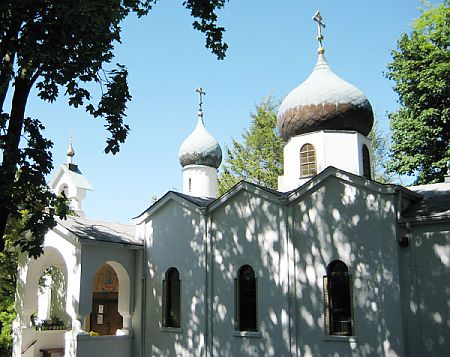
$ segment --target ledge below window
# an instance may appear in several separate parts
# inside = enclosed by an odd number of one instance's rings
[[[233,334],[234,337],[251,338],[261,338],[261,332],[257,331],[234,331]]]
[[[160,327],[160,331],[162,332],[171,333],[176,333],[181,334],[183,332],[182,328],[168,327]]]
[[[335,342],[343,342],[356,343],[357,341],[357,340],[356,336],[345,336],[329,335],[325,335],[323,339],[324,341]]]

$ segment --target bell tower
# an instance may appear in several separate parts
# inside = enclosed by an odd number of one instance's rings
[[[73,157],[76,155],[72,145],[72,137],[67,150],[67,162],[59,167],[49,182],[49,186],[56,195],[63,194],[69,199],[71,209],[80,217],[84,217],[85,215],[82,209],[82,203],[86,197],[87,191],[91,191],[92,187],[85,177],[74,162]]]

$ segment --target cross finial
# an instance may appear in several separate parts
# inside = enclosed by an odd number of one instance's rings
[[[203,95],[207,94],[203,91],[203,88],[202,87],[198,87],[196,90],[196,91],[199,95],[199,112],[202,113],[203,96]]]
[[[312,18],[313,21],[317,22],[318,26],[318,34],[317,39],[319,42],[320,47],[319,48],[319,53],[323,53],[324,51],[322,44],[322,39],[323,41],[324,37],[322,33],[322,27],[324,28],[326,27],[319,11],[317,11]]]

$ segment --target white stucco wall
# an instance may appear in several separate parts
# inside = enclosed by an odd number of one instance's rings
[[[147,356],[191,356],[196,357],[205,355],[205,286],[206,280],[204,230],[204,223],[202,217],[199,213],[187,208],[175,201],[169,201],[152,216],[150,221],[146,223],[147,282],[146,299],[146,335],[145,352]],[[162,328],[162,282],[167,271],[170,267],[174,267],[178,270],[181,282],[181,329]]]
[[[94,357],[110,357],[114,356],[127,357],[131,357],[138,356],[132,353],[132,344],[133,336],[98,336],[92,337],[88,335],[77,335],[77,352],[76,357],[86,357],[90,356]]]
[[[212,288],[212,309],[213,355],[222,356],[288,356],[290,347],[287,287],[288,280],[285,256],[286,243],[284,233],[283,210],[280,205],[246,191],[242,191],[211,212],[211,232],[213,245]],[[235,331],[234,318],[235,309],[234,294],[234,280],[237,276],[239,268],[247,263],[252,267],[258,280],[258,334],[251,333],[252,337],[245,337],[245,334]]]
[[[13,335],[14,341],[13,356],[20,357],[22,349],[26,349],[37,338],[39,343],[30,348],[29,353],[40,352],[36,348],[41,344],[40,340],[47,344],[43,347],[64,347],[64,341],[59,332],[45,334],[45,332],[38,332],[31,325],[30,318],[31,314],[37,311],[38,305],[38,285],[39,279],[46,268],[52,266],[56,267],[64,274],[67,286],[65,304],[64,308],[66,312],[69,325],[76,320],[78,303],[80,267],[77,263],[79,263],[79,252],[78,247],[62,237],[52,230],[47,233],[43,248],[45,253],[37,259],[28,259],[23,256],[19,264],[17,288],[16,309],[18,316],[14,325],[14,331]],[[62,235],[69,234],[69,232],[58,226],[57,228]]]
[[[183,193],[188,195],[200,197],[217,197],[218,181],[217,169],[210,167],[202,165],[188,165],[182,168],[183,178]]]
[[[303,145],[308,144],[312,144],[316,151],[317,174],[329,166],[333,166],[342,170],[362,176],[363,172],[362,145],[366,144],[371,154],[371,144],[369,139],[360,133],[353,131],[335,131],[327,130],[303,134],[291,138],[284,148],[284,174],[278,178],[278,187],[279,191],[288,191],[296,188],[308,181],[312,177],[300,177],[300,151]]]
[[[406,354],[413,357],[426,356],[441,356],[448,355],[450,348],[450,289],[449,285],[450,279],[450,222],[436,223],[425,222],[411,225],[411,229],[403,229],[401,234],[409,233],[409,245],[401,250],[401,264],[403,276],[402,287],[404,326],[407,342],[407,349]]]
[[[132,345],[132,356],[141,356],[142,352],[145,335],[145,331],[143,329],[143,319],[147,318],[141,313],[146,300],[144,288],[145,288],[145,281],[143,275],[143,271],[147,264],[145,259],[143,250],[135,251],[135,276],[130,276],[130,279],[134,280],[134,294],[135,298],[134,303],[134,308],[132,311],[132,332],[133,336]]]
[[[67,188],[65,194],[70,200],[70,208],[78,213],[82,212],[82,203],[86,197],[87,190],[76,186],[76,185],[69,176],[65,173],[63,173],[54,190],[55,194],[60,194],[66,186]],[[83,214],[79,216],[85,216]]]
[[[300,198],[292,208],[295,255],[296,306],[295,311],[297,343],[299,354],[303,356],[327,356],[331,355],[348,356],[374,355],[372,356],[404,356],[398,264],[398,244],[396,238],[396,216],[394,195],[378,193],[361,186],[353,186],[331,175],[322,185]],[[326,337],[324,327],[323,279],[328,264],[338,259],[344,262],[353,278],[353,297],[355,337]]]

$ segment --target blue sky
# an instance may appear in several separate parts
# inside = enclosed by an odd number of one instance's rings
[[[178,148],[195,127],[198,100],[194,89],[201,85],[207,93],[204,100],[205,126],[224,148],[234,139],[238,139],[250,123],[250,114],[261,100],[268,95],[281,99],[307,77],[313,68],[317,58],[316,25],[311,19],[316,10],[320,10],[326,24],[324,31],[325,56],[336,74],[360,88],[370,100],[376,116],[387,129],[386,113],[398,107],[396,94],[392,90],[393,83],[383,77],[386,65],[391,59],[390,50],[395,48],[397,40],[402,33],[409,32],[412,20],[420,15],[417,9],[421,4],[414,0],[343,1],[281,0],[231,0],[219,14],[219,22],[226,28],[225,39],[229,46],[226,59],[220,62],[205,48],[203,35],[192,29],[192,19],[179,1],[160,1],[147,17],[139,19],[131,15],[123,24],[122,44],[115,46],[116,61],[126,65],[129,71],[129,84],[133,100],[128,104],[127,119],[132,131],[118,155],[103,154],[107,134],[101,121],[89,117],[83,110],[68,107],[63,96],[54,104],[45,103],[32,96],[28,102],[27,115],[41,119],[47,128],[45,135],[54,142],[53,154],[55,167],[65,162],[69,135],[72,130],[75,153],[74,160],[95,189],[88,194],[83,207],[88,217],[126,223],[149,206],[152,196],[160,197],[168,190],[175,188],[181,189],[181,168],[178,161]]]

